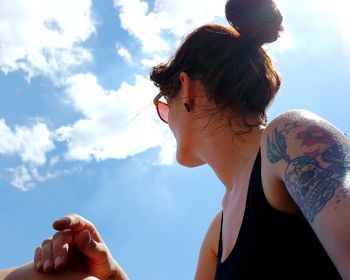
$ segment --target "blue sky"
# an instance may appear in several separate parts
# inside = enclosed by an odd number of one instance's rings
[[[127,271],[131,279],[193,279],[200,245],[210,221],[220,208],[224,188],[207,165],[190,170],[174,162],[174,141],[168,127],[159,121],[152,105],[152,98],[158,91],[148,80],[149,67],[166,60],[173,52],[185,34],[204,23],[226,23],[224,19],[224,1],[183,0],[113,0],[108,1],[76,0],[2,0],[0,4],[0,204],[0,268],[22,264],[31,260],[35,248],[46,237],[53,234],[51,222],[62,215],[73,212],[79,213],[95,223],[115,257]],[[350,23],[346,13],[350,7],[347,0],[335,0],[331,7],[326,0],[279,0],[279,4],[284,14],[286,31],[279,41],[268,47],[283,78],[283,84],[279,94],[269,112],[270,119],[287,110],[305,108],[325,118],[349,135],[350,103],[350,35],[347,29]]]

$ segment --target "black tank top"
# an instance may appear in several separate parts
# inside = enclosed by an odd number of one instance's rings
[[[215,280],[226,280],[230,279],[239,280],[259,279],[266,280],[277,279],[281,280],[290,279],[298,280],[303,279],[309,280],[314,279],[336,280],[341,278],[334,265],[331,261],[309,224],[305,219],[284,213],[272,207],[266,199],[263,190],[261,176],[261,157],[260,150],[254,165],[250,179],[245,210],[242,223],[235,246],[231,253],[225,261],[221,263],[222,247],[222,220],[221,224],[220,239],[218,253],[218,260]]]

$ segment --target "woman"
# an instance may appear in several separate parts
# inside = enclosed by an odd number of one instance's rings
[[[262,45],[275,41],[282,29],[282,16],[272,0],[233,0],[226,3],[226,16],[232,27],[228,28],[217,25],[205,25],[192,32],[169,62],[153,68],[150,78],[161,91],[154,100],[160,118],[169,125],[177,141],[177,161],[183,165],[193,167],[209,163],[226,188],[221,210],[212,221],[201,248],[195,279],[297,279],[350,279],[350,199],[348,194],[350,189],[350,142],[341,131],[325,120],[307,111],[291,111],[283,114],[267,125],[266,110],[274,98],[281,84],[280,75],[274,70],[270,57]],[[58,232],[36,249],[34,264],[38,272],[32,269],[32,264],[12,271],[8,279],[17,275],[35,275],[36,279],[85,279],[92,276],[102,279],[127,279],[126,275],[113,258],[93,225],[79,215],[68,215],[52,225]]]

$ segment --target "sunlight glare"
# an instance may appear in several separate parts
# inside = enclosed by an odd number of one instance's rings
[[[350,18],[348,15],[348,13],[350,9],[350,1],[348,0],[333,0],[331,4],[329,1],[323,0],[312,0],[313,3],[314,1],[314,5],[317,9],[318,8],[327,13],[332,19],[336,25],[340,28],[341,32],[349,36],[350,32],[349,31],[345,32],[348,28],[350,24]]]
[[[350,0],[333,0],[332,2],[325,0],[312,0],[314,7],[319,9],[332,19],[335,25],[339,30],[339,32],[342,38],[342,42],[344,51],[344,55],[345,55],[350,67],[350,34],[349,30],[350,22],[350,18],[348,14],[350,10]]]

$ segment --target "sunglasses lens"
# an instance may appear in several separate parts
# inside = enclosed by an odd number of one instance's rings
[[[168,114],[169,110],[168,105],[162,102],[158,102],[158,106],[157,107],[159,116],[164,122],[168,123]]]

